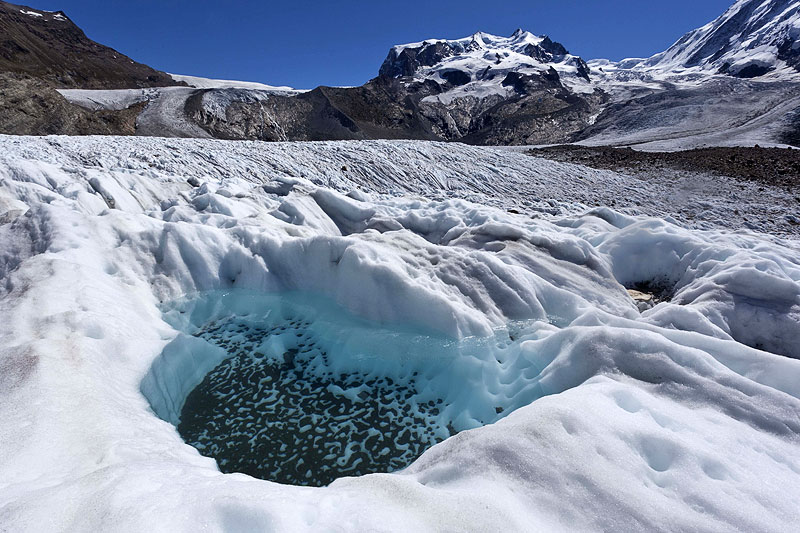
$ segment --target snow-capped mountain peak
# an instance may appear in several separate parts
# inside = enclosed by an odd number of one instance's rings
[[[424,41],[393,46],[380,69],[381,77],[396,78],[404,77],[429,78],[455,85],[464,85],[472,81],[495,78],[500,74],[521,70],[546,71],[552,66],[560,74],[576,76],[589,80],[589,69],[580,57],[571,55],[564,46],[545,36],[538,36],[518,28],[510,37],[498,36],[483,32],[477,32],[467,37],[452,40],[442,39],[429,39]]]
[[[681,72],[705,72],[731,75],[744,78],[760,77],[766,74],[795,76],[800,69],[800,3],[796,0],[739,0],[722,15],[708,24],[686,34],[667,50],[641,62],[635,68],[639,70]]]

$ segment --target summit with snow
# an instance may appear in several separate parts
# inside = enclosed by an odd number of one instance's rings
[[[648,72],[706,73],[727,74],[742,78],[780,78],[795,79],[800,71],[800,5],[790,0],[739,0],[716,20],[685,35],[666,51],[627,67]]]

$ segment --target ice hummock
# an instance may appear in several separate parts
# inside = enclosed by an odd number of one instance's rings
[[[425,142],[264,143],[132,138],[0,137],[0,366],[0,521],[10,529],[227,530],[383,529],[388,530],[603,530],[672,529],[784,531],[797,524],[800,350],[800,248],[796,239],[730,228],[724,197],[689,209],[705,215],[700,224],[668,211],[659,183],[535,159],[513,151]],[[506,417],[443,440],[401,471],[339,478],[324,489],[286,485],[219,471],[215,462],[184,442],[174,425],[159,417],[141,392],[142,381],[181,330],[164,319],[163,306],[192,293],[233,289],[271,294],[300,290],[323,296],[353,315],[393,328],[399,324],[422,327],[461,341],[491,342],[496,329],[509,328],[508,342],[520,352],[507,360],[466,358],[482,377],[491,408],[513,382],[521,385]],[[666,286],[666,300],[641,313],[627,291],[651,280]],[[188,385],[191,365],[168,383]],[[518,320],[536,326],[520,333],[507,327]],[[625,208],[609,209],[609,199],[630,201]]]

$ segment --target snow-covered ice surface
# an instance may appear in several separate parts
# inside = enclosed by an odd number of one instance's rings
[[[303,92],[302,90],[298,90],[287,86],[274,86],[256,82],[229,80],[223,80],[184,75],[170,74],[173,79],[177,81],[182,81],[195,88],[204,89],[232,88],[235,89],[249,89],[284,94],[293,94]]]
[[[515,151],[426,142],[264,143],[144,138],[0,137],[0,484],[0,524],[10,530],[538,530],[790,530],[800,521],[800,245],[794,238],[731,230],[730,206],[750,200],[745,191],[723,187],[681,197],[669,185],[532,158]],[[183,333],[163,309],[172,302],[233,289],[264,295],[306,290],[381,328],[425,328],[461,346],[488,343],[485,352],[455,351],[454,368],[470,369],[445,387],[459,403],[463,431],[431,448],[403,471],[338,479],[325,488],[291,486],[218,471],[215,462],[184,443],[170,421],[169,398],[174,408],[209,364],[186,350],[165,367],[166,348]],[[624,286],[657,289],[666,300],[641,314]],[[498,421],[484,426],[476,413],[496,401],[509,408]],[[441,354],[433,350],[416,360],[424,369],[441,363]],[[674,197],[686,213],[667,205]],[[756,218],[755,228],[772,228]]]
[[[58,89],[56,90],[71,103],[93,110],[123,110],[137,103],[145,102],[158,96],[159,89],[155,88],[147,88],[145,89]]]

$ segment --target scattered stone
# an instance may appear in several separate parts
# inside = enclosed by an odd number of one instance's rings
[[[655,306],[655,299],[652,294],[646,293],[632,289],[628,289],[627,292],[635,302],[640,312],[643,312]]]
[[[796,189],[800,183],[800,151],[776,148],[744,147],[719,147],[670,152],[648,152],[635,150],[631,148],[601,147],[590,147],[574,145],[563,145],[533,149],[527,153],[535,156],[562,162],[571,162],[595,168],[620,171],[636,175],[651,172],[656,168],[662,166],[684,171],[709,172],[747,181],[754,181],[767,185]]]

